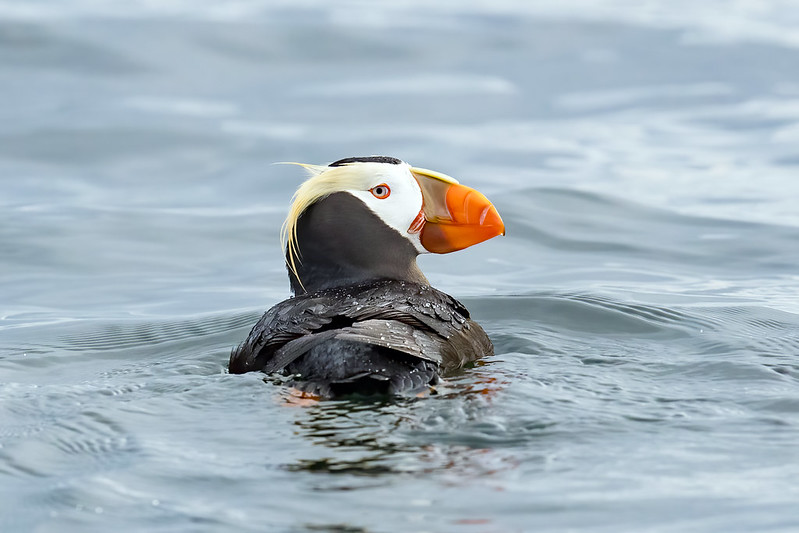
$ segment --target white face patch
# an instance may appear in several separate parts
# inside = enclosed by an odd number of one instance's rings
[[[413,243],[419,253],[428,253],[421,243],[419,233],[410,233],[409,228],[420,213],[423,205],[423,197],[419,184],[410,172],[410,166],[406,164],[364,163],[369,166],[369,190],[350,190],[345,191],[360,199],[385,223]],[[390,194],[384,198],[377,198],[371,190],[384,184],[390,189]],[[378,196],[386,191],[377,188]]]

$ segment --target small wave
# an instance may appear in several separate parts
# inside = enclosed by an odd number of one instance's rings
[[[533,325],[556,331],[568,330],[610,336],[623,334],[654,335],[665,333],[678,336],[701,329],[712,330],[719,327],[713,320],[684,311],[636,303],[618,301],[606,296],[583,294],[562,294],[544,293],[539,295],[486,297],[466,300],[473,313],[493,322],[508,324],[526,323],[528,328]]]
[[[257,317],[256,313],[246,312],[232,315],[225,315],[178,321],[133,323],[133,324],[120,323],[110,324],[96,330],[67,335],[60,339],[60,344],[64,349],[74,351],[101,351],[125,349],[143,346],[152,346],[160,344],[212,336],[228,332],[253,324]]]

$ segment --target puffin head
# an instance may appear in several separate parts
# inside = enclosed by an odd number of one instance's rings
[[[383,156],[345,158],[325,166],[300,164],[313,174],[296,192],[281,234],[292,291],[297,295],[327,288],[380,279],[389,279],[428,283],[416,264],[416,257],[421,253],[447,253],[463,249],[504,233],[504,224],[494,207],[482,193],[460,184],[453,178],[434,171],[412,167],[399,159]]]

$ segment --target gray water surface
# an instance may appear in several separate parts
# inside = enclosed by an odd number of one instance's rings
[[[734,2],[476,2],[197,2],[0,1],[0,531],[575,532],[799,532],[799,32],[799,4],[785,0]],[[264,310],[289,295],[277,236],[292,193],[304,177],[296,167],[272,165],[280,161],[318,162],[381,153],[453,175],[491,197],[507,224],[507,235],[456,254],[420,258],[433,285],[461,299],[494,340],[497,354],[448,379],[433,397],[377,402],[332,401],[301,406],[285,387],[257,374],[227,375],[227,357]]]

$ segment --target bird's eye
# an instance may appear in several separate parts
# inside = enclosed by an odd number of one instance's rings
[[[380,184],[369,190],[376,198],[380,199],[384,199],[388,197],[391,192],[389,186],[386,184]]]

